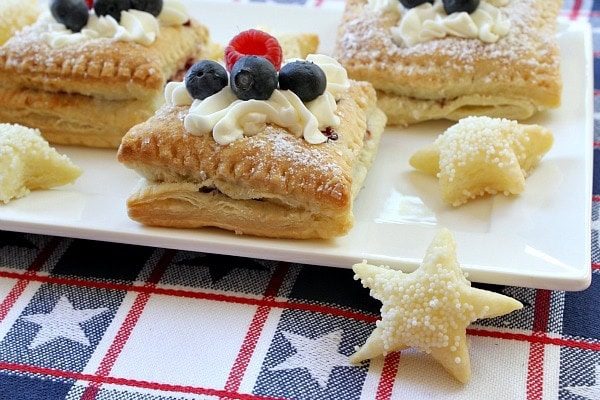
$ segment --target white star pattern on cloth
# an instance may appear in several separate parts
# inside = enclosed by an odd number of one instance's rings
[[[592,386],[577,386],[565,387],[565,389],[571,393],[576,395],[581,396],[587,399],[600,399],[600,364],[596,364],[595,369],[595,384]]]
[[[108,310],[107,308],[76,310],[66,296],[61,296],[52,311],[47,314],[35,314],[23,316],[22,319],[40,325],[40,329],[28,347],[30,349],[34,349],[55,339],[60,338],[68,339],[87,346],[91,345],[89,340],[82,328],[80,324],[87,321]]]
[[[289,332],[282,332],[283,335],[296,350],[296,353],[274,367],[270,368],[270,371],[275,371],[302,368],[307,369],[312,378],[316,380],[320,387],[326,387],[331,371],[336,367],[354,367],[349,361],[347,356],[340,354],[338,350],[341,340],[342,330],[334,331],[315,339],[308,338]]]

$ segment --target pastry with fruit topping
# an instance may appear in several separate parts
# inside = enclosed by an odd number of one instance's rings
[[[120,0],[96,0],[93,6],[86,0],[51,0],[48,11],[42,14],[36,22],[13,36],[0,50],[0,121],[21,124],[39,129],[46,140],[56,144],[64,144],[116,148],[129,128],[149,118],[163,103],[163,85],[210,51],[212,45],[207,28],[192,18],[183,5],[175,0],[126,1]]]
[[[257,30],[247,30],[234,37],[225,51],[225,66],[207,59],[192,66],[182,83],[169,83],[165,90],[167,103],[149,120],[132,128],[124,137],[118,152],[118,160],[126,166],[137,171],[144,178],[127,201],[129,217],[146,225],[183,228],[218,227],[242,234],[281,238],[332,238],[346,234],[353,225],[352,203],[360,190],[377,151],[386,121],[385,114],[377,108],[375,91],[369,83],[349,80],[345,71],[335,59],[322,55],[309,55],[304,59],[282,60],[281,49],[273,35]]]
[[[557,39],[557,18],[562,2],[558,0],[348,0],[339,28],[334,55],[346,69],[351,78],[370,81],[377,90],[379,105],[388,116],[388,124],[407,125],[427,120],[442,119],[457,120],[466,116],[477,115],[523,120],[540,111],[560,106],[562,89],[559,47]]]

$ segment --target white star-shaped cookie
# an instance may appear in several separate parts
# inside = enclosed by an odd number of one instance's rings
[[[541,126],[520,124],[512,120],[487,117],[467,117],[450,127],[431,144],[415,152],[409,160],[410,165],[418,170],[438,177],[442,200],[454,206],[458,206],[476,197],[495,193],[520,194],[525,190],[525,179],[530,172],[553,145],[553,135],[549,130]]]
[[[354,265],[355,279],[361,279],[363,286],[371,288],[370,295],[382,302],[381,317],[366,343],[351,356],[351,362],[355,363],[399,350],[413,347],[429,354],[459,381],[465,383],[469,381],[471,374],[470,362],[466,337],[466,327],[475,320],[503,315],[522,308],[522,304],[516,300],[504,295],[471,287],[470,283],[465,277],[456,258],[456,246],[451,234],[447,229],[441,229],[430,245],[422,263],[416,271],[407,273],[384,266],[373,266],[365,262]]]

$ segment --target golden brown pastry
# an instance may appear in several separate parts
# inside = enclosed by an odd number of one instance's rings
[[[191,18],[182,23],[161,26],[153,42],[143,42],[116,40],[114,36],[76,40],[82,33],[65,35],[61,30],[57,35],[57,23],[47,12],[33,25],[13,36],[0,50],[0,121],[21,124],[39,128],[44,136],[53,143],[70,144],[98,147],[117,147],[121,138],[130,127],[149,118],[161,104],[164,85],[181,70],[185,70],[195,59],[204,58],[204,52],[210,51],[211,44],[207,28]]]
[[[353,200],[361,189],[369,167],[375,156],[387,117],[376,106],[375,92],[370,84],[352,81],[337,103],[337,113],[341,120],[330,140],[319,144],[311,144],[272,122],[255,135],[245,136],[226,145],[219,145],[211,135],[193,135],[185,130],[183,120],[189,111],[189,106],[165,106],[146,122],[133,127],[124,137],[118,152],[118,160],[146,178],[127,201],[128,213],[131,218],[144,224],[183,228],[214,226],[245,234],[284,238],[330,238],[346,234],[353,225]]]
[[[334,56],[343,64],[352,79],[370,81],[377,90],[379,105],[387,115],[389,124],[404,125],[432,119],[448,119],[455,120],[472,115],[483,115],[521,120],[529,117],[538,111],[558,107],[561,101],[561,85],[559,48],[556,36],[557,16],[562,4],[561,0],[487,0],[487,3],[499,4],[491,17],[498,19],[502,34],[485,41],[480,38],[458,37],[452,34],[420,41],[418,33],[415,40],[408,35],[421,22],[413,20],[405,26],[406,36],[399,35],[399,25],[408,13],[406,9],[384,0],[347,0],[345,10],[339,26]],[[435,27],[430,35],[443,35]],[[456,24],[464,27],[466,23],[458,19]],[[435,7],[441,7],[441,0],[436,0]],[[432,7],[428,2],[420,7]]]

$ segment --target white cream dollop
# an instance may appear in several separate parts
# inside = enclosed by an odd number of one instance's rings
[[[511,0],[481,0],[479,6],[473,13],[459,12],[448,14],[444,11],[442,0],[435,0],[433,4],[427,2],[407,10],[397,2],[396,8],[398,8],[402,15],[397,26],[390,28],[392,38],[396,44],[411,46],[431,40],[451,36],[466,38],[476,38],[487,43],[492,43],[497,41],[508,33],[511,25],[509,20],[500,9],[508,4]],[[393,0],[369,0],[369,4],[372,9],[388,13],[391,9]]]
[[[288,129],[295,137],[303,137],[308,143],[317,144],[325,142],[328,138],[320,131],[329,126],[334,127],[340,124],[340,119],[335,113],[337,106],[336,101],[350,85],[345,69],[332,57],[320,55],[309,55],[306,60],[314,62],[322,68],[327,78],[327,87],[325,92],[314,100],[304,104],[293,91],[276,89],[268,100],[239,100],[229,86],[203,100],[194,100],[188,93],[184,82],[169,82],[165,89],[165,99],[167,104],[181,106],[189,105],[190,109],[184,120],[185,130],[194,135],[205,135],[211,133],[215,141],[224,146],[244,136],[251,136],[263,131],[267,124],[272,123]]]
[[[151,45],[159,34],[161,26],[172,26],[181,25],[189,21],[189,15],[183,5],[176,0],[165,0],[160,15],[156,17],[149,13],[133,9],[121,12],[120,23],[111,16],[97,16],[94,12],[90,13],[87,25],[79,32],[75,33],[66,28],[64,24],[57,22],[50,14],[46,15],[49,31],[42,34],[42,39],[52,47],[57,48],[80,43],[99,38],[111,38],[118,41],[136,42],[145,45]]]

